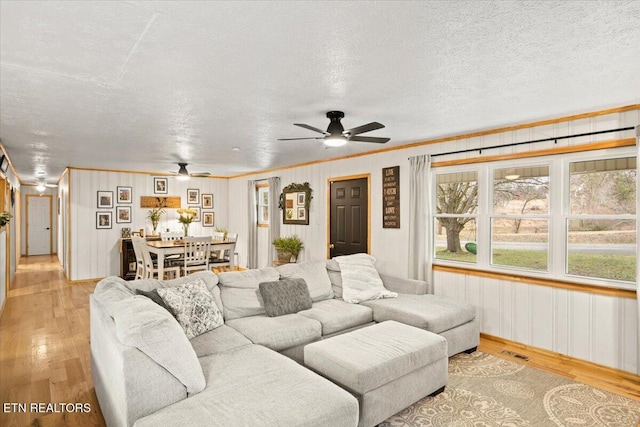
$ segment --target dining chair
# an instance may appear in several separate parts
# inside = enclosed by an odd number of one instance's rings
[[[209,271],[211,236],[206,236],[204,237],[185,237],[184,240],[185,243],[183,261],[182,272],[185,276],[194,271]]]
[[[160,237],[162,241],[174,241],[181,240],[184,236],[182,232],[161,232]],[[173,254],[165,257],[165,258],[169,263],[171,265],[182,265],[183,255],[181,254]]]
[[[235,258],[236,254],[235,249],[235,243],[237,238],[237,234],[228,234],[227,241],[234,243],[231,249],[216,251],[218,253],[217,257],[213,259],[210,263],[213,269],[220,271],[226,271],[227,266],[231,270],[231,266],[230,257],[232,253]]]
[[[140,246],[141,240],[146,246],[146,239],[139,236],[131,236],[135,256],[136,258],[136,273],[135,280],[142,280],[145,276],[145,268],[142,250]]]
[[[137,259],[139,252],[143,262],[142,279],[155,278],[162,280],[165,279],[158,277],[159,270],[157,265],[151,257],[151,254],[146,243],[146,238],[144,238],[133,236],[132,241]],[[164,274],[165,278],[169,274],[174,278],[179,277],[180,271],[180,267],[165,263],[164,270]],[[136,279],[138,278],[138,274],[136,274]],[[136,252],[136,246],[138,249]]]

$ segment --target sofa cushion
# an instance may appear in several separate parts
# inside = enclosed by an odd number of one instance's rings
[[[355,427],[358,422],[358,402],[350,393],[286,357],[260,346],[250,345],[226,353],[211,355],[200,360],[207,383],[206,389],[200,394],[173,404],[137,421],[135,427],[180,426],[193,426],[204,425],[218,427],[234,426],[289,427]]]
[[[275,317],[287,314],[295,313],[312,307],[312,301],[306,283],[303,279],[285,279],[272,282],[263,282],[259,284],[259,289],[263,300],[266,313],[269,317]]]
[[[235,329],[250,339],[253,343],[263,345],[273,350],[278,351],[302,344],[312,342],[321,338],[322,326],[318,321],[296,314],[289,314],[277,317],[269,317],[265,315],[261,315],[248,317],[226,321],[227,325]]]
[[[201,279],[205,284],[214,297],[217,306],[223,315],[224,317],[224,311],[219,289],[218,284],[218,276],[210,271],[201,271],[189,275],[170,280],[146,279],[125,282],[126,286],[134,293],[137,289],[144,291],[150,291],[156,289],[177,286],[192,282],[196,279]]]
[[[113,318],[113,313],[114,305],[123,300],[133,297],[135,294],[127,285],[125,281],[121,278],[116,276],[110,276],[98,282],[94,290],[94,295],[97,301],[103,305],[107,313]]]
[[[251,341],[243,335],[234,329],[224,324],[219,327],[195,337],[190,340],[192,346],[198,358],[213,354],[226,352],[247,345],[252,345]]]
[[[202,370],[195,352],[181,327],[169,312],[147,298],[140,296],[133,296],[114,304],[113,314],[116,330],[116,336],[123,344],[137,348],[169,372],[185,386],[189,395],[198,393],[205,388],[205,380]]]
[[[259,283],[264,282],[275,281],[279,279],[280,275],[276,269],[271,267],[266,268],[232,272],[227,272],[219,273],[220,286],[222,300],[224,307],[224,315],[226,320],[231,320],[265,313],[263,302],[259,290]]]
[[[334,296],[331,284],[326,267],[326,261],[322,260],[311,260],[300,263],[292,263],[279,266],[277,268],[282,278],[303,278],[308,286],[311,297],[314,302],[333,298]]]
[[[435,333],[440,333],[456,327],[471,321],[477,316],[474,306],[463,301],[443,296],[430,294],[416,295],[400,294],[397,298],[362,302],[362,304],[372,308],[374,320],[378,322],[389,320],[395,320],[402,323],[420,328]]]
[[[211,293],[201,279],[196,279],[195,281],[182,285],[163,288],[158,288],[158,293],[169,307],[176,313],[176,318],[184,330],[186,335],[189,339],[220,326],[224,323],[223,317],[215,302]]]
[[[365,324],[373,321],[373,311],[368,307],[355,304],[350,304],[338,299],[332,299],[314,303],[312,308],[307,310],[301,311],[297,314],[319,321],[322,326],[322,335],[324,336]]]
[[[340,268],[338,264],[334,259],[326,260],[326,268],[328,276],[329,277],[334,295],[335,298],[342,298],[342,278]]]

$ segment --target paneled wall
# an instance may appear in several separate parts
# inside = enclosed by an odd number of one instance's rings
[[[281,235],[297,234],[306,243],[300,259],[325,259],[327,255],[327,179],[362,174],[371,174],[371,254],[378,259],[377,267],[381,272],[407,277],[408,271],[409,157],[420,154],[435,154],[453,151],[638,125],[640,121],[640,110],[632,110],[522,129],[507,129],[503,132],[405,148],[366,156],[361,156],[230,179],[229,186],[234,213],[230,219],[230,227],[239,231],[243,249],[247,228],[247,181],[266,178],[270,176],[280,176],[282,187],[295,183],[309,182],[313,192],[308,225],[282,225]],[[610,297],[512,282],[439,272],[435,277],[435,292],[439,294],[452,294],[469,301],[477,307],[482,323],[482,332],[612,367],[633,372],[637,369],[638,316],[636,300]],[[434,162],[519,153],[635,137],[634,130],[520,146],[435,157]],[[400,165],[400,183],[401,229],[382,229],[382,168]],[[269,246],[260,245],[259,260],[266,266],[267,260],[263,253]],[[336,151],[336,156],[348,154],[348,146]],[[241,249],[241,258],[246,260],[246,254]]]
[[[59,261],[65,272],[67,279],[70,275],[68,260],[69,258],[69,232],[68,234],[69,224],[69,170],[67,169],[63,174],[58,184],[57,196],[60,201],[60,213],[57,217],[58,236],[57,243],[57,253]]]
[[[638,307],[634,299],[600,295],[528,284],[505,280],[439,271],[434,271],[435,293],[464,300],[476,306],[482,331],[488,334],[631,372],[637,372]]]
[[[71,169],[69,178],[70,214],[71,218],[70,241],[69,280],[73,281],[104,277],[119,274],[120,263],[119,241],[122,227],[128,227],[135,231],[143,228],[147,232],[151,230],[151,224],[147,217],[149,209],[140,207],[140,196],[154,196],[153,176],[145,174]],[[198,189],[201,194],[214,194],[215,226],[225,228],[229,226],[229,214],[228,205],[229,197],[227,179],[205,178],[192,178],[188,181],[180,181],[173,177],[168,177],[168,193],[158,196],[180,196],[182,208],[201,205],[187,205],[187,189]],[[181,225],[177,219],[177,209],[167,209],[159,224],[158,230],[182,231]],[[114,207],[110,209],[97,209],[97,191],[114,191]],[[133,190],[133,204],[118,204],[116,200],[117,186],[130,186]],[[112,229],[96,229],[96,211],[112,211]],[[116,223],[116,206],[132,206],[132,223]],[[190,234],[197,235],[213,234],[215,227],[202,227],[202,222],[193,222],[190,227]]]
[[[6,300],[8,287],[14,278],[19,258],[17,255],[20,249],[17,246],[15,237],[20,228],[20,215],[18,211],[20,203],[11,204],[10,197],[10,192],[6,190],[6,197],[2,198],[4,205],[0,207],[0,211],[7,210],[13,217],[7,225],[0,230],[0,310],[4,305]],[[20,184],[11,167],[5,173],[1,173],[1,176],[6,179],[7,185],[11,186],[17,191],[15,195],[19,195]],[[2,148],[0,154],[6,154]],[[1,189],[5,193],[5,187]]]

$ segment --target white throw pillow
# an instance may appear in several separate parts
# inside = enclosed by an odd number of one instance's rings
[[[357,303],[368,300],[387,298],[395,298],[399,294],[387,290],[384,286],[382,280],[374,266],[375,258],[367,254],[361,253],[351,255],[334,257],[340,267],[342,280],[342,297],[345,302],[353,303]]]
[[[186,336],[190,339],[221,326],[224,322],[222,314],[218,308],[212,295],[205,284],[200,278],[194,281],[186,284],[164,288],[158,288],[158,293],[164,301],[174,312],[178,321],[184,330]]]

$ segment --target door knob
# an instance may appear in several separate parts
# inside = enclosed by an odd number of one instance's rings
[[[335,249],[333,248],[335,247],[333,243],[331,243],[330,245],[329,243],[329,248],[331,249]]]
[[[50,230],[49,226],[48,228],[47,226],[46,230]]]

